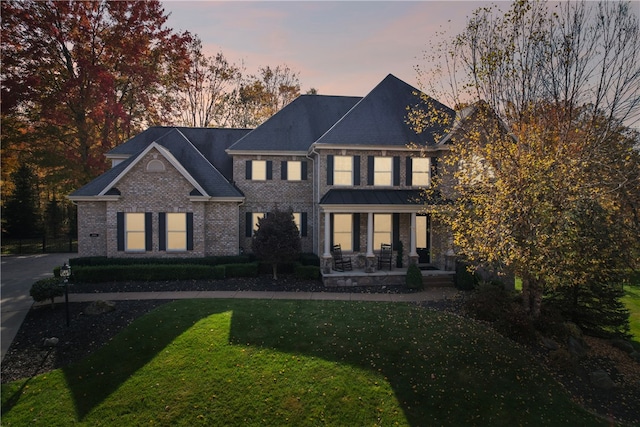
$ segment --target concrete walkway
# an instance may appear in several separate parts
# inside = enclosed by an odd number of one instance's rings
[[[105,293],[75,294],[69,294],[69,302],[89,302],[99,300],[125,301],[130,300],[163,300],[186,299],[245,299],[298,300],[329,300],[352,301],[401,302],[412,302],[435,301],[450,299],[456,296],[458,292],[455,288],[435,288],[411,294],[361,293],[309,292],[285,292],[273,291],[269,292],[247,291],[195,291],[173,292],[127,292]],[[64,297],[58,297],[55,302],[64,302]],[[43,302],[42,304],[49,304],[49,302]]]

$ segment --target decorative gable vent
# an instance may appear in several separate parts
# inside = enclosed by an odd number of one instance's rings
[[[152,159],[154,160],[149,161],[146,168],[147,172],[165,172],[165,166],[163,162],[157,159]]]

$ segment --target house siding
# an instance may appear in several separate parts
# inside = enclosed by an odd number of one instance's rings
[[[107,232],[106,213],[106,202],[82,202],[77,204],[78,218],[83,219],[78,221],[78,253],[84,256],[107,256],[107,240],[108,236]]]

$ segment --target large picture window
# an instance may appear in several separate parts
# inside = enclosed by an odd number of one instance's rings
[[[333,244],[340,244],[343,251],[353,251],[353,220],[351,214],[333,214]]]
[[[430,185],[430,158],[412,158],[412,185],[417,186],[425,186],[425,187]]]
[[[167,251],[187,251],[187,226],[186,213],[167,213],[166,219],[167,229]]]
[[[334,156],[334,169],[333,184],[336,185],[349,186],[353,185],[353,160],[352,156]]]
[[[379,249],[382,244],[392,244],[392,214],[374,214],[374,231],[373,235],[374,239],[374,248]]]
[[[146,247],[145,224],[145,213],[125,213],[125,251],[140,252],[145,251]]]

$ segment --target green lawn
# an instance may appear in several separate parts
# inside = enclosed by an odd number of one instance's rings
[[[452,315],[403,304],[360,302],[239,300],[192,300],[169,303],[139,319],[93,356],[72,367],[2,386],[2,425],[78,425],[291,426],[324,425],[340,426],[439,425],[455,426],[478,425],[504,426],[521,425],[606,425],[571,402],[565,393],[524,350],[487,328]]]
[[[630,331],[634,340],[640,349],[640,282],[633,285],[625,285],[625,296],[621,299],[630,312]]]

